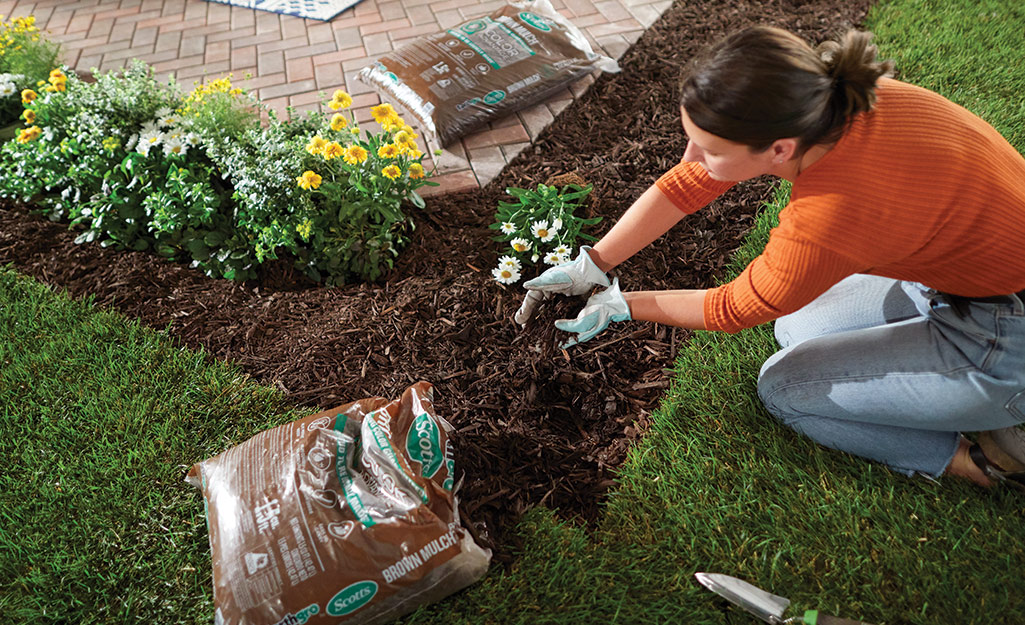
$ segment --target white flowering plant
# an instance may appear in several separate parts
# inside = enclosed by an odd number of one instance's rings
[[[508,187],[506,191],[516,202],[500,201],[495,216],[495,222],[488,227],[498,232],[492,239],[503,244],[498,264],[492,271],[492,278],[502,284],[513,284],[522,279],[525,265],[541,262],[548,266],[556,266],[572,260],[577,239],[595,242],[596,238],[584,232],[582,228],[600,223],[601,217],[585,218],[575,214],[591,191],[592,185],[568,184],[562,187],[539,184],[535,190]]]
[[[152,250],[166,257],[192,261],[211,275],[229,275],[235,266],[245,266],[244,259],[218,256],[228,242],[235,238],[230,227],[230,186],[222,183],[216,169],[180,115],[182,99],[173,84],[165,86],[155,80],[152,69],[138,60],[125,70],[98,75],[93,83],[83,81],[73,72],[59,67],[51,71],[49,88],[23,95],[27,128],[0,150],[0,164],[16,174],[0,181],[0,195],[35,203],[53,220],[66,220],[81,231],[76,242],[95,242],[120,249]],[[218,246],[218,255],[197,247],[196,241],[214,241]]]

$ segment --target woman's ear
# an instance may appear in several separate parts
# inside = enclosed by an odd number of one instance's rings
[[[798,140],[795,138],[783,138],[773,142],[769,149],[771,151],[773,163],[781,164],[792,159],[798,155]]]

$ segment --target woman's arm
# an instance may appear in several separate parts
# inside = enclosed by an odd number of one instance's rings
[[[691,329],[705,329],[704,314],[704,301],[707,290],[701,289],[687,290],[644,291],[628,292],[623,294],[628,305],[632,319]]]
[[[659,237],[680,221],[685,215],[656,185],[652,185],[636,200],[603,238],[595,244],[589,254],[596,265],[605,272],[626,260]]]

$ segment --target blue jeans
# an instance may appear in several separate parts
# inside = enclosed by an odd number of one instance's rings
[[[946,296],[918,284],[857,274],[842,281],[805,307],[776,321],[775,334],[782,349],[765,362],[759,375],[758,392],[768,411],[791,428],[825,446],[884,463],[908,476],[918,472],[935,477],[944,472],[958,447],[960,432],[998,429],[1025,422],[1025,304],[1013,294],[1002,303],[973,303],[963,317]]]

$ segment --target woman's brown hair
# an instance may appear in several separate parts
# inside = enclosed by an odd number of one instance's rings
[[[773,27],[753,26],[728,36],[695,61],[681,83],[681,104],[694,124],[705,131],[761,152],[779,138],[798,137],[802,153],[813,145],[832,143],[840,138],[852,117],[874,107],[876,83],[879,77],[892,71],[892,62],[876,60],[877,48],[871,44],[872,33],[853,30],[847,32],[839,42],[827,41],[814,48],[795,35]]]

